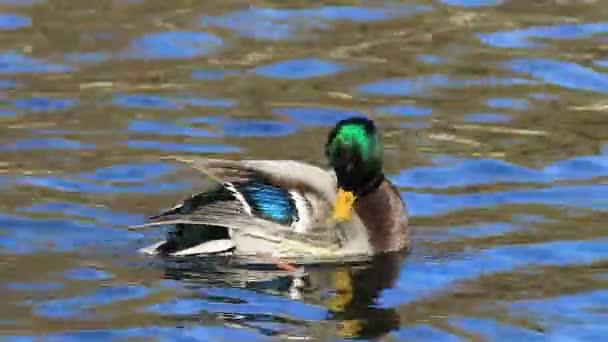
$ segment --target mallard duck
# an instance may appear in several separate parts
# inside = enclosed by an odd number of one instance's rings
[[[177,256],[229,253],[238,256],[270,255],[285,260],[339,260],[363,258],[380,253],[407,249],[409,245],[406,206],[395,186],[383,175],[383,150],[379,133],[372,120],[361,117],[352,117],[338,122],[329,134],[325,147],[325,153],[332,170],[327,170],[302,162],[287,160],[246,160],[238,161],[215,159],[178,159],[203,172],[216,183],[210,190],[193,195],[174,207],[154,217],[140,227],[172,225],[173,229],[168,232],[166,240],[142,249],[144,253]]]

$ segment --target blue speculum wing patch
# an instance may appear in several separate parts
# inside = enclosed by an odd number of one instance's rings
[[[291,224],[296,216],[296,210],[295,205],[288,191],[284,189],[270,185],[256,182],[241,184],[236,187],[237,191],[241,192],[246,200],[252,208],[253,213],[263,218],[285,224]]]

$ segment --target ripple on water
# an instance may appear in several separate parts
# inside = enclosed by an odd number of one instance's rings
[[[553,40],[564,39],[577,39],[589,37],[595,34],[608,32],[608,23],[582,23],[580,24],[561,24],[550,26],[540,26],[523,29],[500,32],[481,34],[476,34],[481,42],[499,48],[542,48],[547,46],[547,44],[533,39]]]
[[[547,341],[546,335],[542,332],[535,331],[513,325],[502,323],[489,319],[463,318],[458,318],[454,317],[449,319],[450,325],[461,329],[470,333],[475,334],[489,340],[494,340],[499,337],[501,339],[512,341]]]
[[[561,336],[569,336],[578,340],[587,341],[601,340],[608,332],[605,321],[608,314],[605,309],[608,305],[608,291],[601,290],[570,294],[554,297],[519,301],[503,304],[508,307],[511,314],[516,317],[527,318],[532,314],[545,330],[545,334],[557,338]]]
[[[478,87],[482,86],[487,87],[526,85],[534,84],[535,82],[527,79],[515,78],[483,77],[478,79],[456,79],[440,74],[434,74],[432,75],[422,76],[411,79],[404,79],[400,78],[383,80],[358,86],[354,89],[361,93],[372,95],[397,96],[415,96],[422,97],[432,95],[434,88],[457,88]]]
[[[193,341],[199,341],[202,335],[206,340],[215,341],[266,341],[269,337],[252,331],[233,327],[221,326],[181,325],[177,327],[144,326],[135,328],[85,330],[60,333],[47,334],[44,338],[44,342],[67,342],[88,341],[103,342],[108,341],[137,340],[141,339],[150,340]],[[20,342],[20,337],[8,337],[10,342]],[[31,341],[31,337],[27,337],[23,341]]]
[[[544,82],[566,88],[577,90],[587,90],[599,92],[608,92],[608,74],[598,72],[575,63],[541,58],[518,58],[502,64],[507,68],[515,72],[524,73],[536,78],[542,79]]]
[[[166,174],[175,171],[175,166],[164,163],[132,163],[130,164],[116,165],[98,169],[91,173],[82,173],[78,175],[78,177],[92,180],[128,183],[147,181],[157,179]]]
[[[28,17],[10,13],[0,13],[0,30],[6,30],[13,31],[22,28],[31,26],[32,22],[30,18]]]
[[[69,72],[73,70],[73,68],[69,66],[50,64],[41,60],[31,58],[12,51],[0,53],[0,74],[36,73],[58,73]]]
[[[235,153],[243,151],[240,147],[227,145],[215,144],[197,144],[175,143],[147,140],[131,140],[123,144],[132,149],[153,150],[165,151],[184,152],[188,152],[200,154],[205,153]]]
[[[67,62],[74,63],[98,63],[106,61],[110,59],[110,54],[102,52],[90,52],[88,53],[70,53],[65,55],[64,58]]]
[[[299,107],[281,107],[279,108],[275,108],[271,111],[276,114],[289,117],[294,121],[301,124],[319,126],[333,126],[338,121],[353,116],[367,116],[361,112],[347,111],[338,109],[324,108],[315,108],[307,107],[309,108]]]
[[[74,99],[66,99],[42,97],[36,97],[17,99],[13,101],[13,106],[18,109],[23,110],[35,112],[47,112],[63,110],[73,107],[78,105],[79,101]]]
[[[96,145],[92,144],[81,143],[80,141],[64,139],[65,138],[44,138],[40,139],[26,139],[20,140],[12,144],[0,145],[0,151],[8,151],[15,152],[22,151],[45,150],[88,150],[95,149]]]
[[[289,124],[277,121],[249,120],[240,120],[235,119],[226,121],[219,127],[221,127],[225,136],[252,137],[273,137],[284,136],[295,133],[297,131],[297,127]]]
[[[420,130],[430,128],[432,127],[432,123],[428,122],[404,122],[399,124],[399,127],[402,128],[416,130]]]
[[[605,247],[608,239],[598,239],[596,240],[558,241],[518,245],[500,246],[487,249],[462,257],[454,255],[445,261],[422,261],[406,260],[403,266],[396,286],[385,291],[377,304],[383,307],[396,307],[403,304],[413,302],[451,288],[458,282],[476,278],[484,274],[503,272],[510,272],[533,265],[539,266],[587,265],[608,258],[608,251]]]
[[[13,111],[14,110],[0,109],[0,117],[7,116],[13,116],[17,115],[17,112]]]
[[[137,120],[130,120],[128,124],[128,131],[134,133],[139,133],[153,135],[169,135],[178,136],[201,137],[217,137],[218,134],[204,129],[189,127],[184,124],[182,125],[168,121],[144,120],[139,119]]]
[[[445,59],[435,55],[429,54],[419,54],[416,56],[418,60],[426,64],[430,64],[434,65],[438,64],[442,64],[447,63]]]
[[[160,181],[159,177],[176,168],[168,164],[156,163],[138,163],[140,164],[117,165],[112,167],[99,169],[92,173],[82,173],[77,175],[53,176],[27,176],[17,177],[15,181],[17,184],[33,186],[52,189],[57,191],[81,193],[154,193],[170,192],[180,190],[187,188],[188,184],[184,182],[169,183]]]
[[[126,108],[136,108],[162,110],[179,110],[184,108],[188,105],[198,107],[230,107],[234,106],[238,103],[233,100],[213,98],[175,98],[164,96],[137,94],[132,95],[120,95],[114,96],[112,102],[116,105]]]
[[[212,80],[222,80],[226,78],[224,77],[230,76],[234,76],[239,75],[239,71],[228,71],[221,69],[199,69],[192,72],[192,79],[197,80],[211,81]]]
[[[346,66],[338,63],[321,60],[319,59],[311,58],[309,59],[299,59],[286,61],[264,66],[257,67],[255,70],[257,74],[268,77],[286,79],[305,79],[330,75],[335,74],[346,69]]]
[[[505,0],[439,0],[439,2],[449,5],[454,6],[471,7],[475,7],[496,6],[502,4]]]
[[[395,105],[393,106],[383,106],[375,108],[375,111],[383,113],[395,115],[410,116],[428,116],[432,114],[432,108],[424,108],[412,106],[404,105]]]
[[[231,303],[212,300],[193,298],[187,299],[173,300],[167,303],[157,304],[146,307],[146,311],[153,312],[164,315],[195,315],[200,313],[202,307],[206,312],[221,313],[232,313],[256,315],[266,315],[270,312],[274,315],[303,320],[320,320],[326,318],[328,314],[327,310],[323,307],[292,300],[288,298],[260,293],[248,290],[235,288],[209,288],[201,291],[207,296],[217,296],[223,298],[237,299],[244,303]]]
[[[190,59],[218,52],[223,45],[223,41],[220,37],[210,33],[202,32],[193,32],[175,31],[173,32],[163,32],[145,35],[133,41],[124,56],[130,58],[153,59]]]
[[[40,291],[42,292],[59,290],[64,288],[64,285],[60,283],[9,283],[4,286],[9,290],[14,291],[26,291],[30,292],[35,291]]]
[[[42,213],[81,218],[92,220],[99,224],[104,224],[120,226],[127,226],[137,224],[143,219],[143,215],[139,215],[117,212],[107,208],[97,207],[93,207],[78,203],[64,202],[50,202],[46,203],[35,203],[28,207],[20,208],[18,210],[19,212],[28,213]]]
[[[467,341],[459,337],[438,329],[427,324],[415,324],[417,325],[408,326],[400,329],[389,334],[389,336],[392,336],[402,340],[410,341],[431,342],[437,341],[450,342],[462,342]]]
[[[6,5],[21,6],[28,6],[36,4],[38,4],[46,2],[45,0],[0,0],[0,4]]]
[[[202,26],[213,26],[235,30],[241,35],[259,40],[295,40],[303,37],[305,33],[320,29],[328,29],[331,22],[341,20],[357,22],[369,22],[406,16],[430,10],[431,6],[405,4],[401,5],[378,7],[329,6],[305,9],[282,9],[251,7],[247,9],[234,11],[221,16],[206,16],[201,19]]]
[[[524,227],[516,224],[505,222],[495,222],[491,223],[481,223],[469,226],[455,226],[443,227],[440,229],[433,229],[429,232],[430,236],[428,239],[433,242],[438,242],[469,239],[493,236],[499,236],[503,234],[523,229]]]
[[[64,278],[71,280],[87,281],[98,280],[104,280],[112,278],[112,275],[104,271],[89,267],[85,267],[83,268],[79,268],[69,269],[63,272]]]
[[[587,180],[597,177],[608,176],[608,159],[604,154],[594,156],[582,156],[556,162],[540,170],[532,169],[503,161],[492,159],[472,159],[455,162],[450,165],[411,168],[403,171],[398,175],[392,178],[395,183],[401,186],[424,188],[424,187],[439,188],[460,187],[485,184],[506,183],[548,183],[566,180]]]
[[[29,254],[44,251],[62,252],[95,248],[105,249],[123,245],[141,238],[141,234],[134,232],[74,220],[52,219],[33,219],[24,217],[4,215],[0,214],[0,233],[3,237],[0,241],[0,254]]]
[[[17,88],[18,84],[15,80],[1,79],[0,80],[0,89],[13,89]]]
[[[470,114],[466,114],[463,118],[465,122],[472,123],[505,123],[510,121],[511,117],[510,115],[494,113],[474,113]]]
[[[528,102],[526,99],[520,98],[496,97],[492,97],[486,101],[486,104],[491,107],[496,108],[509,109],[524,110],[528,108]]]
[[[431,216],[459,210],[477,208],[491,208],[498,205],[517,204],[541,204],[600,210],[608,210],[608,201],[603,193],[608,190],[608,186],[602,185],[574,186],[556,186],[549,188],[516,190],[496,192],[487,192],[475,194],[456,195],[406,192],[402,194],[408,203],[408,212],[412,215]]]
[[[68,298],[47,300],[35,305],[34,315],[39,316],[53,318],[93,319],[95,314],[90,310],[98,306],[113,304],[118,302],[135,299],[144,298],[154,291],[140,285],[112,285],[114,286],[102,287],[91,294]]]

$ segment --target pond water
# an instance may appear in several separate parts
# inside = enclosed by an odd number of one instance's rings
[[[8,341],[155,340],[240,341],[278,339],[339,340],[353,338],[393,341],[598,341],[608,334],[608,94],[608,7],[601,1],[540,0],[340,1],[205,1],[113,0],[86,1],[0,0],[0,295],[0,339]],[[307,268],[310,277],[302,280],[277,271],[240,268],[222,262],[161,260],[136,253],[136,249],[158,240],[164,230],[128,231],[127,226],[139,223],[206,184],[199,173],[161,157],[198,155],[225,158],[297,159],[323,165],[322,146],[329,128],[341,117],[367,114],[377,122],[384,134],[387,175],[397,184],[410,209],[414,251],[406,257],[380,257],[365,265]]]

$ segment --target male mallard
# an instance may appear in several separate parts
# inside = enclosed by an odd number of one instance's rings
[[[382,168],[382,145],[374,122],[366,118],[354,117],[339,121],[329,134],[324,153],[333,169],[329,171],[302,162],[283,160],[255,160],[235,161],[211,159],[181,160],[202,171],[217,183],[211,190],[191,196],[175,207],[155,217],[142,226],[173,225],[174,229],[168,233],[166,240],[141,250],[147,253],[177,256],[214,254],[227,252],[242,256],[270,255],[289,260],[340,260],[370,256],[378,253],[402,250],[409,246],[406,206],[393,184],[384,176]]]

